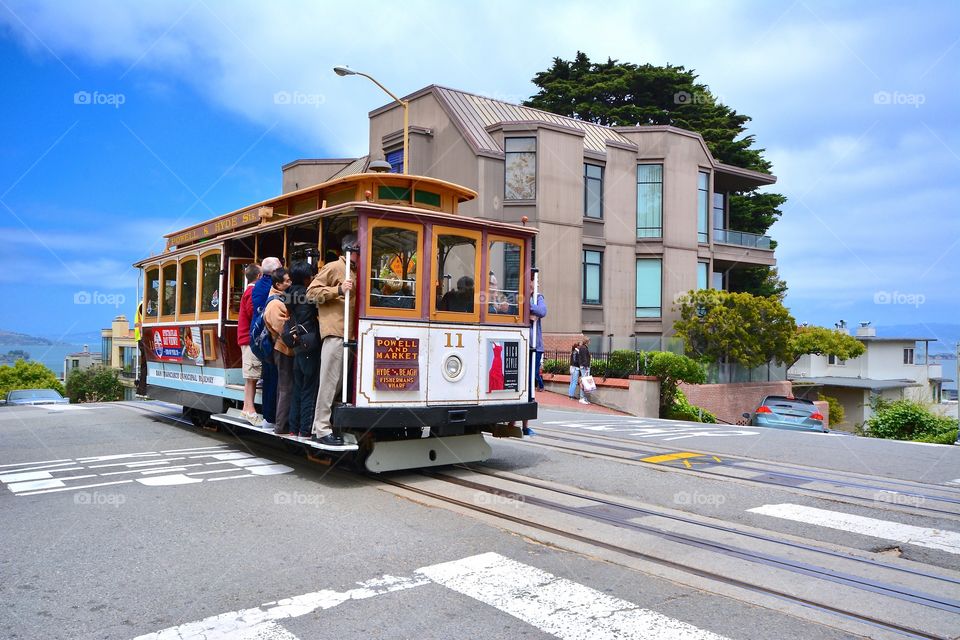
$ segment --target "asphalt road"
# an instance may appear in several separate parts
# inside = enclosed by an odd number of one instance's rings
[[[864,616],[885,613],[903,621],[925,620],[935,638],[960,619],[948,603],[960,600],[959,532],[960,449],[725,427],[704,430],[677,423],[544,411],[532,440],[493,442],[494,458],[474,470],[442,470],[468,482],[546,482],[567,492],[508,483],[511,493],[492,493],[412,474],[390,474],[388,480],[419,485],[423,492],[315,464],[266,440],[205,433],[143,410],[175,415],[167,406],[114,405],[0,409],[0,500],[4,516],[0,540],[0,635],[9,638],[371,638],[615,638],[795,638],[898,637],[888,628],[874,628],[733,583],[782,584],[780,569],[699,546],[693,551],[674,551],[675,535],[700,536],[710,544],[742,544],[745,531],[773,539],[751,543],[775,551],[779,540],[801,541],[818,549],[792,549],[802,561],[853,573],[866,558],[887,564],[863,569],[877,584],[898,583],[912,593],[927,593],[930,579],[918,573],[935,573],[944,605],[902,603],[836,583],[820,584],[796,571],[796,588],[835,593]],[[459,496],[460,507],[428,495]],[[564,503],[565,512],[545,507],[550,501]],[[728,577],[726,581],[705,575],[709,570]],[[700,566],[699,573],[672,563]]]

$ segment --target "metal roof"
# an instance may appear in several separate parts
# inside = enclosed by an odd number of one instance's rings
[[[855,378],[835,376],[825,376],[823,377],[805,377],[791,378],[791,382],[798,383],[806,383],[825,386],[831,386],[870,390],[881,390],[903,388],[921,386],[916,381],[907,379],[895,379],[889,380],[862,378]]]
[[[366,172],[369,158],[369,155],[365,155],[354,160],[342,169],[330,177],[329,180],[362,173]]]
[[[543,122],[563,127],[576,129],[583,132],[585,149],[605,154],[608,141],[624,145],[635,146],[630,140],[612,128],[528,107],[434,85],[434,94],[443,103],[460,126],[465,136],[472,142],[475,149],[494,154],[503,154],[502,150],[488,130],[492,125],[508,122]]]

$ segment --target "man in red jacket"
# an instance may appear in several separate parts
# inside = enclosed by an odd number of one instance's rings
[[[255,264],[251,263],[245,268],[244,273],[247,285],[241,298],[237,331],[237,340],[242,352],[242,373],[244,380],[244,404],[242,410],[242,416],[255,426],[260,426],[264,420],[257,413],[255,405],[255,398],[257,382],[261,376],[261,363],[250,349],[250,331],[253,312],[252,292],[254,283],[260,278],[261,269]]]

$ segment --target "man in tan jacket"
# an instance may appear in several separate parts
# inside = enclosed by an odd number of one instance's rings
[[[271,276],[273,285],[269,295],[279,297],[269,302],[264,310],[264,322],[274,341],[273,359],[278,371],[276,420],[274,434],[289,434],[288,419],[293,383],[293,351],[281,339],[285,324],[289,317],[284,292],[291,286],[291,280],[287,270],[281,267],[275,270]]]
[[[345,293],[354,290],[353,276],[356,272],[359,255],[359,245],[355,234],[347,234],[341,243],[344,254],[349,251],[351,255],[351,279],[346,279],[346,255],[324,265],[307,289],[306,300],[317,304],[320,335],[322,341],[320,363],[320,383],[315,410],[313,428],[313,439],[329,448],[348,448],[340,435],[332,430],[331,421],[333,401],[341,394],[344,350],[343,346],[345,310]],[[354,295],[351,303],[357,302]]]

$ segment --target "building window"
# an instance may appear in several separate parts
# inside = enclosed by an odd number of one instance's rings
[[[709,262],[700,261],[697,266],[697,290],[709,288]]]
[[[703,243],[709,242],[708,220],[709,212],[709,173],[705,172],[698,172],[698,179],[698,242]]]
[[[582,302],[585,304],[601,304],[602,296],[602,252],[593,250],[584,250],[582,262]]]
[[[636,260],[636,318],[656,318],[661,316],[661,297],[662,259],[645,259]]]
[[[658,238],[662,236],[662,177],[663,169],[662,164],[642,164],[637,166],[637,238]]]
[[[112,338],[107,337],[103,337],[101,347],[102,359],[106,366],[112,366]]]
[[[598,165],[588,164],[584,164],[584,216],[590,218],[602,218],[603,182],[603,167]]]
[[[903,351],[903,364],[908,365],[914,365],[914,358],[915,348],[905,348]]]
[[[841,359],[834,355],[828,355],[828,364],[838,366],[846,366],[846,360]]]
[[[391,166],[390,173],[395,173],[399,174],[403,173],[404,153],[403,148],[388,152],[387,151],[385,159]]]
[[[724,281],[724,274],[721,272],[713,272],[712,277],[712,288],[719,290],[725,290]]]
[[[722,230],[726,229],[725,212],[725,193],[714,193],[712,199],[712,204],[713,228],[716,230]]]
[[[505,200],[534,200],[536,196],[536,137],[531,137],[505,138]]]

